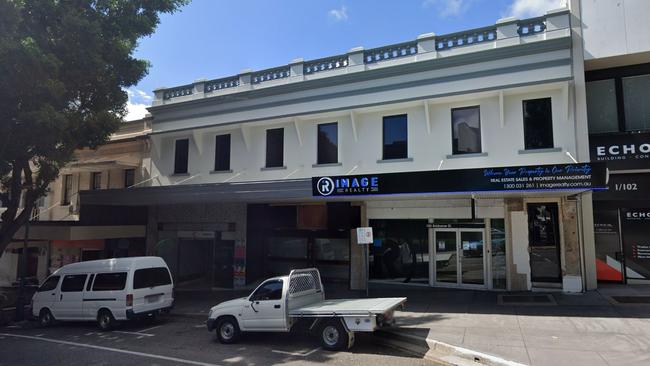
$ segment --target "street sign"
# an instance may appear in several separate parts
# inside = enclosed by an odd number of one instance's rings
[[[372,227],[360,227],[356,229],[357,233],[357,243],[360,244],[372,244],[373,242],[373,236]]]

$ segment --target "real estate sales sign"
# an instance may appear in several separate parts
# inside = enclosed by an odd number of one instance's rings
[[[560,190],[594,190],[607,189],[605,163],[580,163],[578,164],[566,164],[500,167],[473,169],[410,172],[341,176],[312,177],[312,195],[322,197],[368,195],[429,193],[453,193],[499,191],[537,191]]]

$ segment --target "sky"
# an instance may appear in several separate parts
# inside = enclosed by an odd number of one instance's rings
[[[542,15],[548,10],[562,7],[566,0],[259,0],[194,0],[175,14],[161,16],[160,24],[154,34],[141,40],[134,56],[152,63],[148,74],[136,85],[126,90],[129,96],[127,120],[143,118],[153,99],[153,90],[159,87],[170,87],[184,85],[199,79],[212,79],[234,75],[247,68],[258,70],[287,64],[294,58],[315,59],[345,53],[351,48],[361,46],[367,49],[416,39],[418,35],[432,32],[440,35],[494,24],[500,18],[512,16],[520,19]]]

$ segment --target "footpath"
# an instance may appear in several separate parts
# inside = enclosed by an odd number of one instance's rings
[[[551,366],[650,365],[650,286],[601,286],[600,290],[572,295],[555,292],[516,293],[400,286],[371,284],[370,297],[385,297],[406,296],[408,300],[406,308],[396,314],[397,325],[376,334],[380,343],[414,352],[439,363],[451,365],[518,365]],[[223,290],[219,291],[179,291],[172,315],[206,319],[210,307],[222,301],[247,296],[251,290]],[[365,292],[350,291],[341,286],[326,285],[326,298],[354,298],[365,297]]]

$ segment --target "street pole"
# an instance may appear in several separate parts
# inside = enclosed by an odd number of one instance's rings
[[[27,260],[27,255],[29,231],[29,226],[30,220],[29,217],[25,224],[24,240],[21,258],[21,266],[19,288],[16,304],[16,313],[15,315],[16,321],[24,320],[24,309],[25,301],[24,297],[25,287],[25,283]]]

